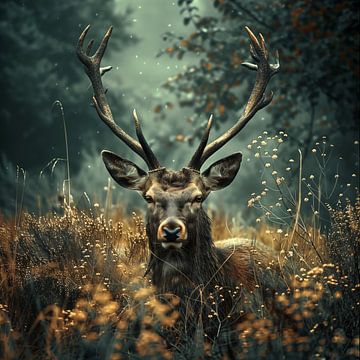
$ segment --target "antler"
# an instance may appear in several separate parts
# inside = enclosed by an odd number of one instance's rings
[[[111,110],[106,98],[106,92],[104,89],[101,78],[103,74],[111,69],[111,67],[107,67],[101,68],[100,65],[112,32],[113,27],[110,27],[104,36],[99,46],[94,55],[90,56],[90,52],[95,41],[91,39],[85,51],[83,49],[84,40],[90,28],[89,24],[81,34],[78,41],[76,52],[79,59],[84,65],[85,71],[89,78],[93,88],[94,94],[92,99],[97,112],[102,121],[112,130],[114,134],[124,142],[146,162],[150,170],[159,168],[160,164],[143,136],[139,121],[135,110],[133,111],[133,115],[135,123],[136,131],[139,142],[126,133],[122,128],[117,125],[113,118]]]
[[[188,166],[194,169],[199,170],[203,163],[213,154],[223,146],[244,128],[251,118],[255,115],[257,111],[268,105],[272,101],[273,95],[272,91],[265,95],[265,91],[270,78],[278,72],[280,68],[278,51],[275,52],[276,64],[269,64],[268,60],[269,56],[262,33],[259,34],[260,42],[249,28],[245,27],[251,41],[250,48],[250,53],[255,63],[244,62],[242,65],[257,72],[256,80],[243,113],[236,123],[222,135],[206,146],[206,144],[210,130],[209,123],[205,130],[204,135],[198,148],[195,154],[191,160]],[[199,157],[199,149],[203,153]],[[206,141],[204,145],[204,140]]]

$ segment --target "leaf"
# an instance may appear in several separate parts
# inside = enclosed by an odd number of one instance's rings
[[[218,112],[219,110],[220,115],[224,115],[225,111],[225,106],[222,104],[220,104],[218,108]]]
[[[162,106],[161,105],[157,105],[157,107],[156,105],[153,111],[156,113],[160,113],[162,110]]]
[[[185,17],[183,20],[183,22],[185,26],[189,24],[191,20],[191,17]]]

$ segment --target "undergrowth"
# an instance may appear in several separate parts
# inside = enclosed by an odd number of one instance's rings
[[[163,294],[159,297],[145,273],[148,254],[146,233],[142,219],[135,214],[128,219],[108,202],[103,210],[98,204],[90,211],[84,212],[66,206],[62,214],[53,213],[40,217],[24,213],[13,220],[0,218],[0,358],[9,359],[213,359],[334,359],[359,357],[359,342],[360,270],[359,266],[360,216],[360,198],[355,185],[355,197],[338,194],[338,201],[332,207],[323,194],[323,178],[304,174],[300,157],[296,171],[299,176],[297,192],[291,192],[286,178],[266,157],[277,160],[277,150],[270,153],[266,148],[262,154],[257,148],[254,157],[264,159],[263,192],[250,196],[249,205],[259,212],[257,229],[230,227],[223,214],[213,214],[213,237],[220,240],[231,237],[247,237],[256,246],[266,246],[276,260],[280,272],[272,280],[279,285],[269,306],[269,299],[262,299],[260,288],[244,297],[239,320],[234,328],[222,329],[220,324],[215,336],[210,337],[204,330],[201,322],[194,324],[195,332],[189,333],[181,320],[178,298],[172,294]],[[264,146],[273,141],[279,143],[277,138],[260,139]],[[320,174],[325,174],[324,168],[320,166]],[[328,194],[335,196],[331,187]],[[286,283],[286,290],[279,284]]]

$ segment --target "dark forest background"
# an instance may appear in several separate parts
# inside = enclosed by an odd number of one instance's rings
[[[357,1],[334,0],[316,1],[205,0],[151,1],[142,0],[70,1],[27,1],[3,0],[0,5],[0,72],[1,92],[0,117],[1,121],[0,144],[0,211],[11,215],[19,204],[32,211],[42,213],[57,206],[66,176],[66,153],[60,101],[63,106],[68,138],[73,201],[81,206],[99,201],[104,197],[108,177],[99,157],[100,149],[108,148],[135,160],[124,145],[120,144],[98,118],[90,104],[91,88],[74,51],[78,36],[87,24],[91,24],[91,36],[99,41],[108,27],[113,24],[114,30],[103,65],[112,65],[114,69],[103,77],[116,121],[127,131],[132,132],[131,111],[135,106],[144,119],[144,130],[159,157],[166,166],[180,168],[190,158],[194,144],[211,113],[215,116],[215,136],[229,127],[239,116],[249,94],[255,75],[240,65],[248,59],[248,39],[243,27],[248,26],[255,32],[263,34],[271,52],[278,48],[280,54],[281,72],[268,86],[275,92],[273,103],[255,117],[243,133],[217,155],[220,156],[241,150],[246,160],[231,190],[214,196],[209,202],[235,211],[246,217],[247,197],[260,186],[252,179],[259,178],[265,170],[250,157],[247,145],[265,131],[273,135],[283,130],[288,136],[279,157],[286,167],[289,159],[297,159],[297,150],[301,149],[309,173],[318,166],[311,154],[315,144],[325,138],[331,146],[331,158],[327,165],[331,179],[341,170],[345,185],[358,169],[359,105],[359,10]],[[137,197],[117,187],[114,200],[137,207]]]

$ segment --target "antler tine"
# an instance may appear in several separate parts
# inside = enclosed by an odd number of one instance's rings
[[[109,39],[110,39],[113,27],[109,27],[94,55],[90,56],[90,52],[93,44],[93,40],[90,40],[85,51],[84,51],[83,47],[86,36],[90,28],[89,24],[80,35],[76,49],[76,52],[79,59],[84,65],[86,74],[87,74],[91,82],[94,93],[93,100],[94,105],[97,112],[102,121],[112,130],[114,134],[126,144],[144,160],[148,166],[150,170],[160,166],[155,156],[151,151],[140,130],[140,143],[128,134],[119,126],[115,122],[109,105],[106,98],[106,92],[103,86],[101,76],[112,68],[109,66],[100,68],[101,61],[106,49]],[[142,147],[144,144],[145,148]]]
[[[210,132],[213,122],[213,115],[211,114],[208,120],[207,125],[203,134],[202,138],[198,147],[190,161],[188,165],[188,167],[196,170],[200,170],[201,165],[201,157],[205,148],[207,144]]]
[[[279,56],[277,50],[275,54],[276,64],[269,64],[268,59],[268,51],[262,34],[259,34],[260,42],[251,30],[247,27],[245,27],[251,41],[250,48],[250,52],[255,64],[247,62],[244,62],[242,65],[257,72],[255,83],[243,113],[236,123],[222,135],[206,146],[202,154],[200,161],[200,166],[213,154],[230,140],[244,128],[251,118],[255,115],[257,111],[268,105],[272,101],[273,93],[271,90],[267,95],[265,91],[268,83],[272,76],[276,74],[280,69]]]
[[[158,160],[151,149],[144,136],[142,132],[141,126],[135,108],[133,111],[133,115],[135,126],[137,136],[140,143],[149,161],[149,167],[151,167],[151,169],[157,169],[161,167],[161,166]]]

